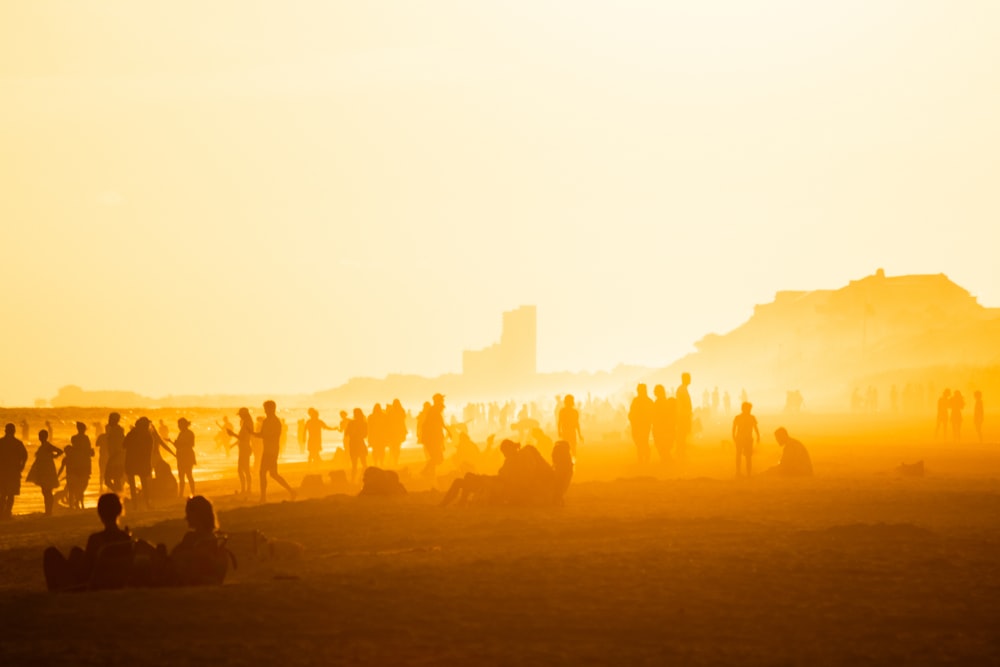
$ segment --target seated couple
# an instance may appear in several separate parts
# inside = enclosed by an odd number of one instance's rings
[[[552,466],[548,463],[534,446],[523,446],[510,440],[504,440],[499,447],[505,461],[495,476],[468,473],[463,478],[455,480],[440,505],[446,506],[457,500],[460,505],[472,500],[489,505],[561,505],[573,475],[573,461],[567,441],[556,441],[552,451]]]

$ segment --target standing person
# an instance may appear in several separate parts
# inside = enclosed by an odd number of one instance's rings
[[[98,454],[99,472],[99,491],[103,491],[108,457],[107,444],[107,437],[102,428],[102,424],[98,421],[92,423],[94,428],[95,438],[94,447]]]
[[[652,423],[653,402],[648,395],[647,385],[640,383],[637,387],[637,394],[631,403],[628,414],[628,419],[630,423],[632,438],[637,451],[638,461],[640,465],[648,464],[650,457],[649,441]]]
[[[94,452],[89,438],[86,434],[87,426],[82,422],[76,422],[77,433],[71,439],[70,447],[74,450],[71,457],[68,446],[63,461],[66,471],[66,488],[70,508],[84,509],[84,497],[92,472],[92,460]]]
[[[135,483],[137,477],[141,485],[141,495],[146,508],[151,508],[152,487],[151,489],[153,446],[152,426],[149,419],[143,416],[138,419],[123,440],[124,458],[124,470],[133,506],[136,506],[140,495],[140,490]]]
[[[368,448],[366,440],[368,433],[368,425],[363,411],[359,408],[353,408],[353,418],[347,422],[344,439],[352,465],[351,478],[352,483],[356,476],[359,460],[361,464],[362,474],[367,467],[367,458]]]
[[[746,473],[749,478],[752,472],[752,461],[753,447],[755,443],[754,436],[756,436],[756,444],[760,444],[760,435],[756,418],[751,414],[752,404],[744,401],[741,406],[741,413],[734,418],[732,426],[732,438],[735,445],[736,455],[736,474],[738,478],[741,474],[741,458],[746,457]]]
[[[575,400],[573,395],[567,394],[563,400],[563,407],[558,411],[557,426],[558,439],[566,442],[569,445],[571,457],[576,458],[577,442],[583,442],[583,436],[580,427],[580,421],[579,412],[575,407]]]
[[[950,401],[951,415],[951,421],[953,432],[953,439],[956,444],[960,441],[962,423],[963,419],[962,412],[965,406],[965,401],[960,390],[956,390],[952,396]]]
[[[693,416],[693,408],[689,391],[691,380],[690,374],[686,372],[681,375],[681,383],[675,392],[676,404],[677,437],[676,442],[679,456],[683,459],[686,455],[687,440],[691,433]]]
[[[977,389],[974,393],[974,412],[973,419],[974,427],[976,431],[979,443],[982,444],[983,441],[982,428],[984,420],[984,408],[982,398],[982,392]]]
[[[373,465],[380,468],[384,466],[385,453],[388,445],[388,430],[385,415],[380,404],[376,403],[368,417],[368,431],[369,445],[372,453]]]
[[[28,454],[23,442],[15,437],[17,427],[12,423],[7,423],[4,436],[0,441],[0,519],[11,518],[15,498],[20,492],[21,474],[27,462]]]
[[[939,435],[943,439],[947,438],[949,415],[949,410],[951,403],[951,393],[949,389],[945,389],[942,393],[937,402],[937,416],[935,430],[935,438]]]
[[[450,435],[450,431],[446,425],[443,412],[445,407],[443,394],[437,393],[432,398],[433,402],[424,416],[421,433],[427,457],[427,462],[423,474],[431,480],[432,484],[436,474],[436,466],[444,461],[444,436],[446,432]]]
[[[43,429],[38,434],[40,444],[35,453],[34,461],[25,480],[40,487],[44,501],[45,515],[50,516],[54,509],[53,490],[58,487],[58,474],[54,460],[63,454],[63,450],[50,443],[48,431]]]
[[[278,472],[277,466],[282,432],[282,423],[276,414],[276,404],[272,399],[263,403],[265,415],[259,432],[255,433],[262,441],[262,447],[260,467],[260,503],[266,502],[267,480],[268,475],[276,481],[291,495],[291,499],[295,500],[296,492]]]
[[[179,486],[178,497],[183,498],[184,492],[185,478],[189,482],[192,496],[196,494],[195,483],[193,476],[193,467],[197,464],[195,450],[195,437],[193,432],[190,428],[191,422],[182,416],[177,422],[179,431],[176,439],[172,441],[175,449],[178,473]]]
[[[29,423],[26,419],[22,419],[20,423],[21,431],[21,439],[23,445],[23,441],[30,441],[30,428]]]
[[[319,413],[315,408],[309,407],[308,412],[309,417],[308,421],[303,421],[303,432],[308,451],[308,463],[321,463],[322,441],[322,430],[337,430],[336,427],[331,427],[319,418]]]
[[[252,441],[254,434],[254,421],[247,407],[239,408],[238,415],[240,422],[239,433],[233,432],[230,427],[225,430],[229,436],[237,438],[238,456],[238,465],[237,470],[240,483],[240,494],[245,495],[252,493],[252,479],[250,459],[253,448]]]
[[[120,423],[121,415],[117,412],[110,412],[105,430],[107,454],[107,463],[105,467],[105,487],[116,493],[120,493],[124,487],[125,481],[124,430]]]
[[[229,435],[232,430],[232,424],[228,421],[228,416],[224,416],[221,424],[217,422],[215,423],[219,430],[216,434],[215,438],[216,448],[217,451],[223,451],[228,459],[230,452],[230,446]]]
[[[653,403],[651,431],[654,445],[657,450],[662,463],[669,462],[676,434],[676,399],[667,396],[663,385],[658,384],[654,388],[654,395],[655,399]]]
[[[405,441],[408,433],[406,422],[407,415],[399,399],[394,399],[392,403],[387,410],[390,434],[389,449],[390,467],[396,467],[398,463],[402,445]]]

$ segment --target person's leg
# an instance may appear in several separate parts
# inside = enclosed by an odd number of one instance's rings
[[[44,512],[46,516],[52,515],[54,501],[53,494],[53,490],[48,488],[42,488],[41,491],[43,496],[44,504]]]
[[[54,547],[48,547],[43,553],[43,571],[46,581],[47,587],[49,591],[56,591],[63,590],[69,587],[71,583],[71,576],[68,560]]]
[[[267,483],[267,471],[266,467],[262,465],[260,469],[259,477],[260,499],[261,504],[266,501]]]
[[[270,472],[271,477],[281,485],[285,490],[289,492],[293,501],[296,497],[296,492],[278,472],[276,468],[273,468]]]

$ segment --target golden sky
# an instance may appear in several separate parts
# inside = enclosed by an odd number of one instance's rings
[[[499,337],[500,312],[530,302],[539,307],[539,365],[542,370],[608,369],[620,362],[665,366],[707,332],[731,330],[777,290],[838,287],[884,266],[888,274],[944,272],[990,306],[1000,305],[1000,158],[1000,2],[721,0],[700,2],[484,1],[360,2],[78,2],[37,0],[0,3],[0,305],[6,322],[0,356],[0,405],[26,404],[69,383],[150,394],[313,391],[334,386],[351,376],[458,371],[463,348],[481,348]]]

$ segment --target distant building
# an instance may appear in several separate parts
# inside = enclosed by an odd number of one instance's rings
[[[535,306],[522,306],[514,310],[504,312],[502,318],[502,329],[500,342],[480,350],[468,350],[463,352],[463,376],[474,383],[480,380],[487,381],[496,385],[514,385],[520,381],[533,379],[537,371],[537,312]]]

